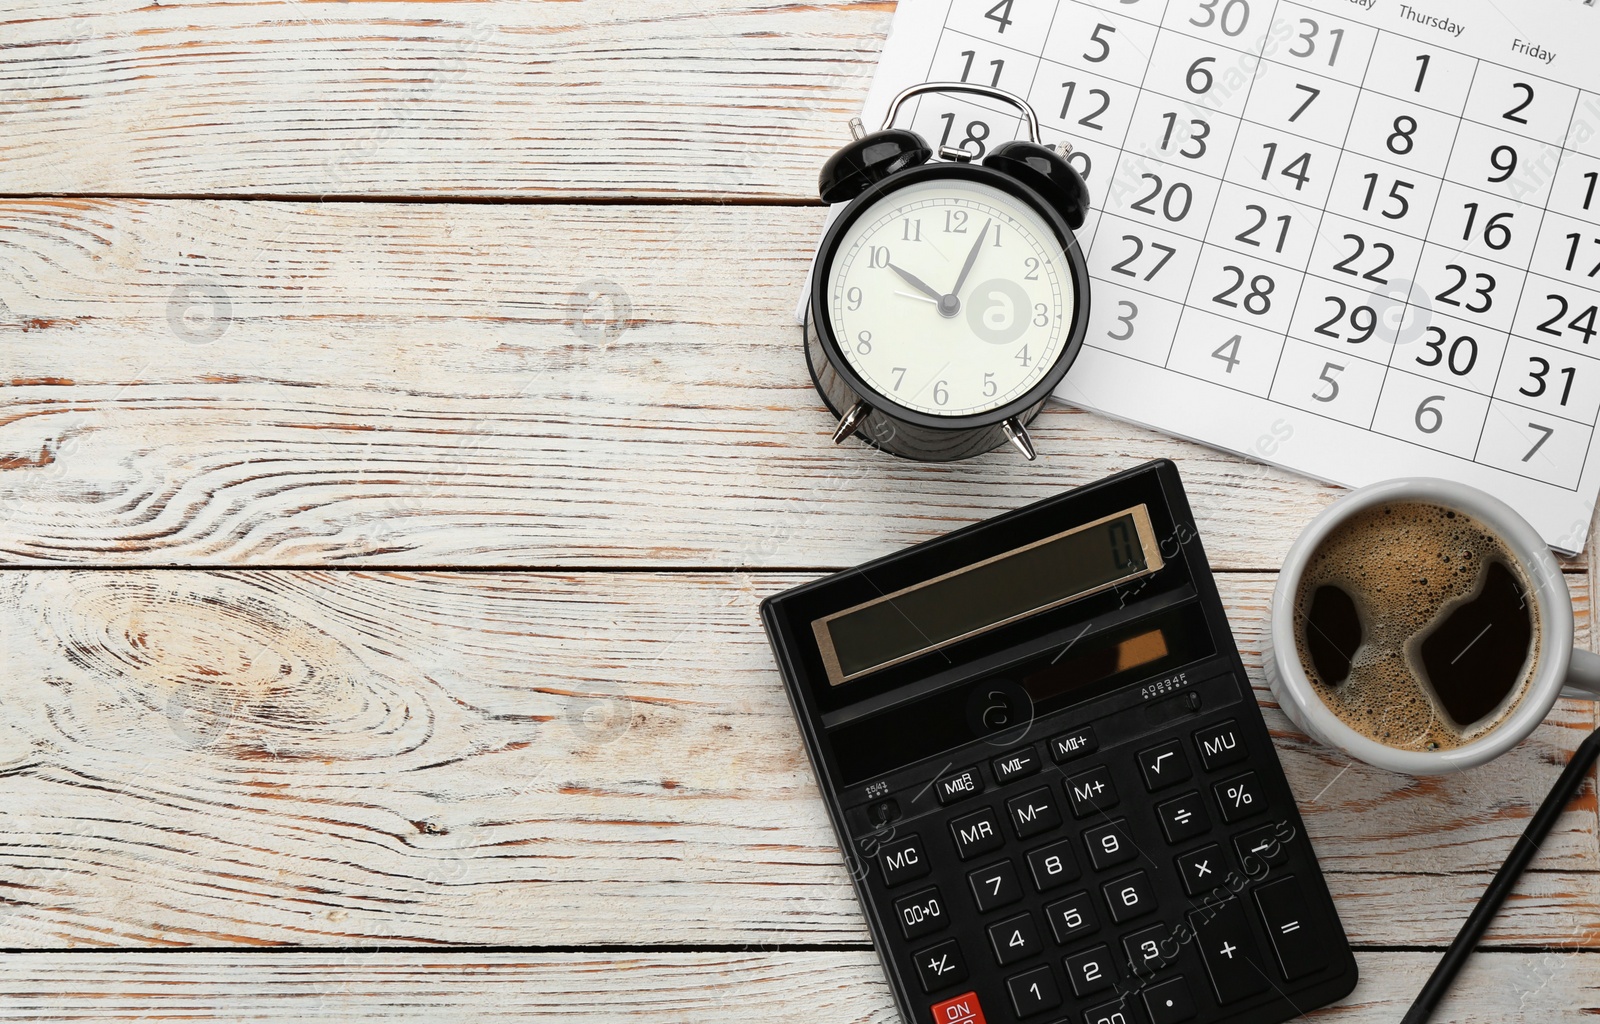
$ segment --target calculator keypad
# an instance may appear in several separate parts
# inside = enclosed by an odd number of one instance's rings
[[[929,997],[922,1013],[944,1007],[934,1024],[965,1024],[986,1018],[1001,1024],[1181,1024],[1199,1017],[1216,1021],[1326,971],[1338,946],[1298,878],[1297,850],[1310,850],[1294,828],[1272,813],[1277,796],[1236,718],[1108,746],[1087,726],[947,772],[935,782],[938,809],[916,818],[918,833],[905,830],[877,851],[884,883],[899,888],[892,904],[898,931],[908,942],[917,978]],[[969,896],[949,907],[945,875],[911,886],[929,874],[958,866]],[[927,846],[940,830],[951,838]]]

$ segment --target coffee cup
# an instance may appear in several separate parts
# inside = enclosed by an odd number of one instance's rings
[[[1513,748],[1537,728],[1560,695],[1600,699],[1600,655],[1573,646],[1574,614],[1566,581],[1547,545],[1527,522],[1505,503],[1469,485],[1439,479],[1407,478],[1378,483],[1355,490],[1323,511],[1292,545],[1273,593],[1264,662],[1267,682],[1281,708],[1301,730],[1321,742],[1378,767],[1410,775],[1439,775],[1478,766]],[[1446,749],[1401,749],[1361,732],[1330,708],[1308,671],[1298,632],[1300,591],[1312,560],[1341,526],[1372,510],[1403,505],[1425,505],[1459,512],[1494,536],[1502,553],[1517,563],[1512,568],[1526,585],[1526,599],[1532,602],[1532,661],[1518,701],[1484,731]]]

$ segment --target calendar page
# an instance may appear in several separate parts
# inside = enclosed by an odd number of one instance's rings
[[[863,118],[877,129],[894,95],[911,84],[948,79],[994,85],[1029,99],[1049,143],[1070,140],[1095,208],[1080,233],[1093,281],[1086,345],[1056,398],[1350,486],[1403,475],[1453,477],[1512,503],[1557,550],[1581,550],[1600,483],[1600,455],[1592,444],[1600,402],[1600,10],[1567,0],[902,0]],[[1009,108],[964,96],[920,96],[899,117],[933,143],[981,153],[1027,129]]]

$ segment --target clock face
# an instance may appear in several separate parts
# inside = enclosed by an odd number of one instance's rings
[[[995,410],[1023,396],[1050,372],[1071,336],[1078,300],[1067,256],[1051,225],[1027,203],[981,181],[937,177],[896,189],[866,209],[843,233],[828,273],[829,320],[844,358],[868,386],[907,409],[938,416],[967,416]]]

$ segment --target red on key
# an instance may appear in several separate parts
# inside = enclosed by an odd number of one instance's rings
[[[935,1024],[987,1024],[975,991],[933,1005],[932,1012]]]

